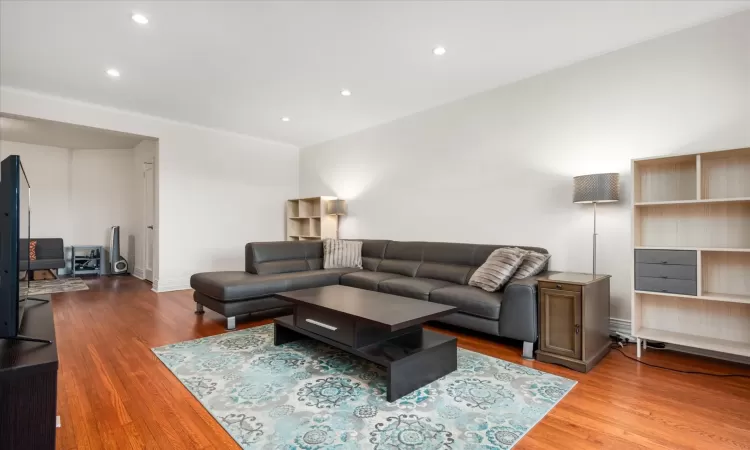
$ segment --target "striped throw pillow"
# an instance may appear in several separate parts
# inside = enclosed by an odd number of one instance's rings
[[[517,248],[499,248],[492,252],[484,264],[477,269],[472,276],[468,284],[482,289],[489,292],[497,291],[510,279],[521,264],[527,251]]]
[[[362,268],[362,247],[363,243],[360,241],[353,241],[326,239],[324,242],[324,269],[341,268]]]
[[[536,275],[540,273],[551,256],[550,254],[544,254],[532,251],[528,251],[523,260],[521,265],[516,272],[512,279],[513,280],[517,280]]]

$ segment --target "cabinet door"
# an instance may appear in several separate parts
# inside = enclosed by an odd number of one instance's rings
[[[552,289],[541,289],[541,335],[540,350],[546,352],[577,359],[581,359],[582,332],[581,327],[581,294],[576,292]]]

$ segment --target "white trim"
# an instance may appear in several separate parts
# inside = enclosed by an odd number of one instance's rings
[[[154,279],[152,285],[152,291],[160,293],[163,292],[192,289],[188,281],[181,279],[166,280],[164,281],[158,279]]]
[[[137,268],[137,267],[133,269],[132,275],[135,277],[139,279],[143,280],[145,279],[145,275],[143,269],[141,268]]]
[[[701,349],[679,345],[666,343],[666,349],[690,354],[700,356],[745,364],[750,364],[750,358],[741,356]],[[631,342],[635,342],[635,338],[631,334],[631,321],[629,320],[614,318],[610,318],[610,330],[630,339]]]
[[[634,339],[631,333],[631,322],[630,320],[614,318],[610,318],[609,325],[610,331],[617,333],[634,341]]]

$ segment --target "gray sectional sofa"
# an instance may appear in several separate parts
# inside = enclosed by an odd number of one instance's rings
[[[227,317],[227,329],[234,329],[236,315],[276,309],[289,310],[290,304],[276,297],[279,292],[338,284],[424,300],[458,307],[459,312],[443,318],[441,322],[493,335],[524,341],[524,356],[530,356],[538,336],[537,309],[537,276],[510,282],[499,292],[489,292],[467,285],[470,277],[495,249],[507,246],[425,242],[406,242],[383,240],[362,240],[363,269],[323,269],[323,241],[258,242],[246,244],[245,271],[206,272],[193,275],[191,281],[198,312],[202,312],[204,306]],[[546,249],[531,247],[520,247],[546,254]]]

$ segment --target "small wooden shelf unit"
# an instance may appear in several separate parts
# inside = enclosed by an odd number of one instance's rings
[[[750,357],[750,148],[632,160],[633,188],[633,243],[632,332],[638,342],[638,357],[641,353],[641,341],[653,340],[690,347]],[[643,275],[639,278],[635,271],[636,265],[645,263],[640,269],[648,275],[660,272],[651,268],[663,264],[666,273],[694,274],[697,287],[695,296],[671,292],[670,286],[684,286],[685,281],[671,275],[657,276],[644,283]],[[669,260],[675,251],[694,252],[695,270]],[[660,291],[636,290],[639,283],[645,286],[659,286]],[[653,260],[654,255],[664,255],[665,262]]]
[[[286,210],[286,240],[291,241],[317,240],[329,238],[336,239],[338,232],[338,216],[326,214],[328,202],[337,198],[335,197],[318,197],[295,199],[291,199],[287,201]]]

